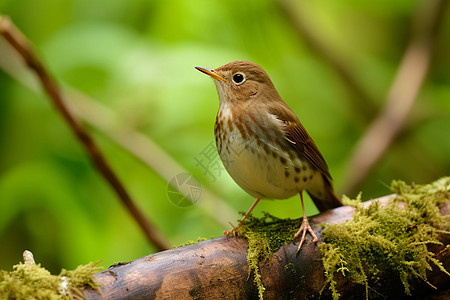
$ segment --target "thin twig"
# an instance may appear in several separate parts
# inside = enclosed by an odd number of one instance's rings
[[[190,173],[184,168],[175,160],[147,136],[117,121],[117,118],[111,110],[97,101],[92,100],[87,96],[79,91],[69,88],[68,91],[74,105],[72,109],[77,116],[116,144],[124,149],[133,155],[170,184],[173,176],[182,173]],[[184,191],[176,186],[171,186],[206,212],[209,216],[224,226],[228,228],[229,220],[236,219],[237,215],[234,209],[210,190],[204,186],[202,188],[202,195],[201,200],[197,204],[195,199],[191,199],[189,194],[183,194]]]
[[[311,21],[308,20],[308,16],[305,9],[300,9],[303,1],[281,0],[276,1],[285,17],[295,31],[302,42],[311,49],[312,53],[320,57],[321,60],[330,66],[342,81],[344,85],[353,97],[349,97],[349,108],[355,110],[354,117],[360,117],[361,122],[367,123],[367,121],[374,118],[378,110],[375,100],[359,81],[346,62],[349,60],[341,56],[335,51],[330,50],[337,48],[323,39],[314,27]]]
[[[414,29],[412,38],[406,50],[388,94],[385,108],[369,127],[366,133],[357,144],[347,168],[347,178],[343,193],[351,194],[366,177],[404,128],[410,112],[425,80],[430,66],[436,37],[439,26],[443,20],[448,3],[448,0],[441,0],[431,1],[425,0],[418,8],[414,22]]]
[[[165,151],[158,146],[149,136],[144,134],[122,122],[115,112],[99,102],[71,86],[65,85],[64,89],[70,101],[66,103],[73,114],[87,125],[98,131],[102,135],[137,158],[151,170],[155,172],[165,181],[170,184],[174,176],[183,173],[190,173],[172,157]],[[191,201],[208,215],[211,219],[215,219],[217,222],[225,227],[229,227],[229,220],[238,219],[238,214],[232,207],[206,186],[202,186],[202,192],[200,200],[196,199],[190,199],[190,194],[175,185],[171,185],[174,189]],[[16,60],[9,57],[5,59],[0,55],[0,68],[14,79],[34,92],[40,92],[39,86],[35,84],[34,78],[28,77],[21,64],[16,63]],[[7,51],[0,40],[0,51]]]
[[[67,107],[64,96],[55,80],[53,80],[37,56],[26,38],[15,26],[8,17],[0,16],[0,33],[11,46],[18,52],[30,69],[34,71],[39,79],[44,89],[53,103],[57,110],[62,116],[90,156],[92,161],[106,181],[107,181],[116,193],[122,202],[140,226],[146,235],[148,239],[155,247],[159,251],[170,248],[170,244],[156,228],[144,215],[136,205],[117,176],[107,162],[99,148],[91,137]]]

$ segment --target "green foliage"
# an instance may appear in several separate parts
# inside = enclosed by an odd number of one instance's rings
[[[116,115],[98,113],[93,116],[107,124],[117,122],[125,129],[138,130],[148,136],[207,187],[217,194],[236,211],[245,210],[253,200],[232,181],[223,169],[212,177],[196,163],[195,158],[213,139],[213,126],[218,105],[217,96],[213,83],[195,70],[194,66],[216,67],[233,60],[244,59],[255,61],[267,70],[283,98],[298,115],[326,158],[338,192],[345,180],[344,170],[355,144],[371,120],[355,113],[340,76],[311,51],[282,14],[274,1],[144,0],[89,1],[85,0],[2,0],[0,4],[0,12],[9,16],[31,41],[55,78],[61,83],[71,102],[80,96],[69,91],[75,88],[113,111]],[[63,267],[72,268],[87,261],[102,259],[105,266],[143,256],[154,251],[134,222],[92,166],[85,153],[28,72],[0,38],[0,61],[12,67],[17,80],[0,69],[0,257],[0,268],[9,269],[23,249],[31,249],[50,271],[56,272]],[[418,1],[304,1],[313,29],[331,43],[330,50],[340,54],[381,108],[411,31],[410,21]],[[429,77],[412,115],[413,122],[401,139],[392,147],[360,189],[369,197],[384,195],[389,190],[382,185],[394,178],[402,178],[408,181],[429,182],[448,173],[450,166],[450,139],[446,138],[450,129],[450,73],[449,46],[450,24],[447,20],[443,25]],[[234,218],[202,198],[194,207],[176,208],[167,198],[167,184],[158,175],[104,137],[102,133],[92,130],[109,160],[140,207],[174,245],[199,236],[221,236],[226,222]],[[297,218],[301,212],[298,196],[284,201],[261,201],[255,212],[268,211],[279,218]],[[305,204],[308,215],[318,212],[309,198]]]
[[[366,286],[366,297],[369,298],[369,290],[376,290],[379,285],[385,284],[394,278],[398,278],[402,282],[406,294],[411,295],[411,282],[415,277],[427,282],[426,271],[436,267],[446,274],[450,275],[429,247],[433,245],[443,245],[437,238],[442,234],[450,234],[450,215],[442,216],[439,210],[439,205],[449,200],[450,196],[450,176],[427,185],[407,185],[401,181],[394,181],[391,186],[393,191],[398,194],[385,205],[377,201],[367,206],[359,204],[351,221],[338,224],[324,224],[323,237],[323,243],[319,246],[322,252],[326,278],[326,282],[333,294],[333,299],[338,299],[340,295],[336,287],[335,275],[339,272],[351,281]]]

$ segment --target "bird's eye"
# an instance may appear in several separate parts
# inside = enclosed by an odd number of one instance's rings
[[[237,73],[233,75],[233,81],[237,84],[242,84],[245,80],[244,75],[240,73]]]

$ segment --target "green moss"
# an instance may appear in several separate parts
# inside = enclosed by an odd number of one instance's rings
[[[175,247],[176,248],[177,248],[181,247],[195,244],[202,241],[209,240],[206,238],[199,237],[198,236],[197,241],[189,240],[184,243],[180,245]],[[213,238],[215,237],[210,237]]]
[[[450,276],[428,246],[433,244],[442,245],[438,239],[440,234],[450,234],[450,216],[441,216],[438,206],[450,200],[450,177],[446,177],[428,185],[408,185],[401,181],[394,181],[391,187],[396,196],[383,205],[376,201],[367,207],[357,204],[353,220],[339,224],[324,224],[323,242],[320,246],[322,253],[326,279],[326,284],[331,291],[334,299],[338,299],[340,295],[336,287],[335,275],[340,273],[352,281],[365,286],[367,299],[369,296],[369,289],[374,290],[388,278],[397,277],[402,283],[406,294],[411,295],[411,283],[413,279],[419,278],[427,283],[426,271],[436,267]]]
[[[429,244],[443,245],[438,241],[439,234],[450,234],[450,216],[442,216],[439,211],[439,205],[450,200],[450,176],[428,185],[407,185],[401,181],[393,181],[391,190],[398,195],[385,205],[375,202],[366,207],[361,203],[361,194],[354,200],[343,197],[344,204],[357,207],[352,221],[339,224],[323,224],[323,241],[320,245],[325,272],[326,283],[322,290],[329,287],[335,300],[340,296],[335,278],[339,273],[354,282],[365,286],[367,298],[370,290],[374,290],[388,278],[395,276],[402,282],[405,292],[411,294],[411,279],[419,278],[427,282],[426,271],[434,267],[449,275],[440,262],[429,249]],[[264,290],[259,268],[260,263],[269,259],[282,245],[290,243],[299,226],[299,219],[280,219],[266,213],[261,219],[250,216],[238,232],[249,241],[248,256],[249,276],[252,276],[259,292],[259,298],[263,300]],[[289,271],[293,268],[289,264],[285,266],[285,271]]]
[[[96,263],[91,263],[84,266],[80,266],[76,269],[72,271],[68,271],[63,269],[59,275],[53,275],[39,264],[19,263],[13,267],[13,271],[9,272],[0,269],[0,299],[13,299],[17,300],[26,299],[30,299],[31,295],[35,299],[84,299],[79,289],[87,287],[95,288],[99,285],[93,281],[93,275],[103,268],[95,267]]]
[[[82,265],[78,266],[75,270],[67,270],[63,269],[58,276],[68,283],[67,285],[71,293],[71,296],[78,295],[82,300],[83,296],[79,289],[85,288],[89,288],[94,289],[100,286],[97,282],[94,281],[93,275],[98,272],[104,268],[96,266],[99,262],[99,261],[95,262],[91,262],[86,265]]]
[[[247,262],[248,260],[249,272],[249,276],[253,276],[254,281],[258,289],[259,299],[263,299],[263,296],[265,289],[263,285],[259,268],[259,263],[267,260],[284,244],[292,242],[294,235],[298,229],[299,224],[299,220],[285,219],[279,219],[265,212],[263,218],[256,218],[250,215],[238,231],[238,233],[247,239],[249,244]]]
[[[293,237],[300,225],[299,219],[281,219],[271,215],[267,212],[263,212],[263,218],[257,218],[250,215],[238,231],[238,233],[244,237],[248,238],[253,236],[262,238],[268,242],[268,250],[270,254],[275,253],[279,248],[285,244],[293,241]]]
[[[344,195],[341,200],[342,200],[343,205],[349,206],[353,206],[356,207],[362,202],[361,197],[362,199],[362,192],[360,192],[355,199],[352,199]]]
[[[249,268],[249,276],[253,274],[255,284],[258,288],[258,294],[260,299],[263,299],[263,296],[265,289],[262,282],[259,267],[259,262],[264,261],[270,258],[270,246],[267,239],[260,233],[252,232],[248,232],[246,236],[249,244],[247,260]]]

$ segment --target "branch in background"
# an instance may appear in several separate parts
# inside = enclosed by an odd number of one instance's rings
[[[278,0],[277,3],[285,17],[297,34],[297,35],[305,45],[309,47],[313,54],[317,55],[324,62],[330,66],[342,81],[344,85],[353,97],[349,97],[349,101],[353,101],[347,106],[356,112],[352,116],[359,117],[364,124],[369,120],[374,118],[378,109],[374,98],[370,94],[360,83],[346,62],[347,59],[339,56],[337,52],[331,50],[337,48],[333,45],[331,45],[322,38],[320,36],[318,32],[313,29],[316,27],[312,22],[308,21],[308,15],[305,9],[298,9],[301,2],[289,0]]]
[[[121,122],[117,115],[111,109],[76,89],[69,86],[65,86],[69,101],[65,104],[69,106],[70,111],[81,120],[117,145],[133,155],[152,170],[158,174],[162,179],[170,184],[173,176],[182,173],[190,173],[166,152],[162,149],[148,136]],[[238,213],[212,191],[206,187],[202,185],[202,195],[200,200],[195,203],[197,207],[203,210],[209,217],[225,227],[229,227],[229,220],[238,219]],[[35,92],[39,92],[39,87],[23,67],[10,57],[4,59],[0,55],[0,68],[20,83]],[[189,193],[177,186],[171,186],[188,199],[194,202]],[[8,50],[4,47],[0,38],[0,51],[6,51]]]
[[[93,127],[116,144],[124,149],[133,155],[155,172],[163,179],[170,184],[173,176],[182,173],[190,173],[185,169],[175,160],[156,144],[147,136],[135,130],[117,122],[117,118],[111,110],[97,101],[91,99],[82,93],[74,89],[69,89],[69,93],[74,104],[72,108],[75,114],[77,115],[88,124]],[[229,227],[229,220],[237,219],[238,217],[234,209],[210,190],[203,186],[201,202],[196,203],[198,207],[204,210],[209,216],[225,227]],[[195,203],[195,199],[191,199],[191,194],[184,194],[186,198]],[[185,192],[177,186],[171,186],[182,194]]]
[[[48,96],[53,103],[57,110],[63,117],[73,132],[90,156],[94,164],[100,173],[113,189],[130,213],[140,226],[146,235],[148,239],[155,247],[159,251],[170,248],[170,244],[138,208],[117,176],[107,162],[104,156],[95,142],[68,108],[65,98],[58,85],[51,77],[37,56],[26,38],[14,25],[9,18],[0,15],[0,33],[5,39],[18,53],[22,57],[29,68],[35,72]]]
[[[429,1],[425,0],[418,8],[414,22],[414,28],[413,35],[404,55],[388,94],[385,107],[378,117],[373,121],[366,133],[357,144],[347,168],[347,179],[343,190],[343,194],[352,194],[367,176],[404,128],[410,112],[424,82],[431,63],[432,54],[438,29],[444,17],[448,4],[448,0]]]

